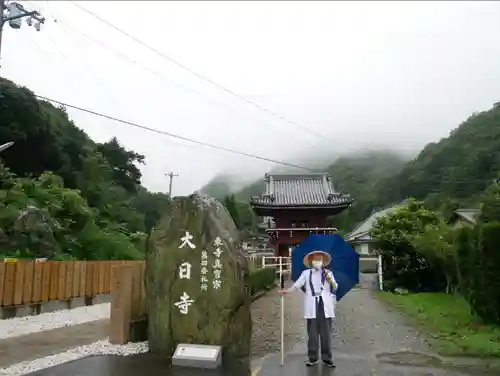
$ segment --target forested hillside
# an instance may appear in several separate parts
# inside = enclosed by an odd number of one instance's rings
[[[145,162],[143,156],[122,147],[115,138],[103,144],[95,143],[69,119],[64,107],[58,108],[47,102],[37,100],[29,90],[18,86],[7,80],[0,78],[0,144],[14,140],[15,145],[0,154],[0,255],[8,256],[70,258],[89,259],[127,259],[143,257],[147,235],[161,213],[167,209],[169,199],[167,195],[150,193],[140,185],[141,173],[137,165]]]
[[[398,173],[379,181],[377,185],[377,204],[382,205],[389,204],[408,197],[424,200],[433,207],[451,199],[459,204],[472,204],[477,200],[477,195],[490,185],[492,181],[500,177],[500,102],[491,109],[480,113],[474,114],[451,133],[449,137],[443,139],[436,143],[431,143],[427,145],[416,159],[410,162]]]
[[[408,160],[399,153],[388,151],[369,151],[371,152],[349,155],[337,159],[327,170],[331,177],[336,191],[350,194],[355,200],[354,204],[347,210],[332,219],[332,225],[344,231],[349,231],[353,229],[357,223],[363,220],[380,206],[375,188],[379,181],[400,171]]]

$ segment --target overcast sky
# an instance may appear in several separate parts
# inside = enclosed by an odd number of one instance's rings
[[[177,61],[217,83],[275,112],[284,118],[327,136],[332,142],[307,132],[254,107],[209,84],[114,30],[66,1],[20,1],[27,9],[39,9],[48,20],[39,33],[24,24],[20,31],[5,27],[0,74],[28,87],[38,94],[176,134],[279,160],[294,160],[300,155],[313,155],[318,152],[388,146],[404,150],[420,148],[428,142],[444,137],[473,112],[487,109],[500,98],[500,2],[367,2],[259,1],[205,2],[187,1],[126,2],[83,1],[79,4]],[[116,136],[123,145],[145,155],[147,164],[142,168],[144,186],[155,191],[167,191],[169,182],[164,173],[172,171],[180,175],[174,179],[174,195],[189,194],[219,173],[241,171],[258,177],[273,165],[176,140],[69,109],[72,119],[96,141],[102,142]]]

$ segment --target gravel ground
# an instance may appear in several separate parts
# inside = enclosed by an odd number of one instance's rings
[[[277,290],[273,290],[252,304],[253,331],[252,342],[252,356],[256,357],[271,353],[280,351],[280,329],[281,323],[280,319],[281,311],[281,299]],[[288,295],[284,298],[285,306],[285,320],[284,343],[285,351],[291,350],[297,341],[300,341],[303,336],[304,324],[301,292]]]
[[[349,292],[336,306],[337,322],[334,326],[332,341],[333,351],[348,354],[359,354],[373,357],[380,353],[411,352],[431,352],[428,346],[420,334],[407,325],[407,321],[401,313],[390,311],[376,299],[371,291],[360,289]]]
[[[406,320],[399,312],[391,312],[375,298],[372,292],[364,289],[355,289],[338,302],[335,309],[336,315],[333,326],[332,337],[332,345],[335,352],[349,355],[354,353],[374,357],[378,354],[393,352],[430,352],[429,347],[419,333],[408,326]],[[292,333],[295,345],[292,352],[304,352],[307,336],[304,324],[301,292],[295,292],[286,298],[287,313],[290,317],[288,324],[295,327],[287,329]]]
[[[419,333],[408,326],[403,316],[398,312],[391,312],[374,297],[372,291],[357,289],[352,291],[336,304],[332,336],[332,344],[334,351],[346,354],[360,354],[373,357],[378,354],[392,352],[430,352],[429,348]],[[254,320],[258,320],[254,325],[254,339],[253,343],[256,353],[279,352],[280,308],[280,298],[276,291],[257,302],[254,312]],[[299,348],[303,351],[307,338],[303,316],[302,293],[298,291],[288,295],[285,299],[285,349],[297,352]],[[268,313],[268,304],[272,307]]]
[[[498,371],[485,369],[484,364],[459,361],[455,364],[450,363],[450,359],[443,359],[433,353],[419,332],[411,328],[403,315],[386,307],[379,302],[370,290],[357,289],[352,291],[336,305],[336,313],[332,333],[332,343],[334,359],[337,364],[335,374],[343,375],[418,376],[460,376],[499,375]],[[264,358],[259,375],[264,376],[279,375],[302,376],[309,375],[303,363],[306,358],[306,344],[307,338],[302,317],[301,293],[298,292],[287,298],[288,308],[290,312],[294,309],[298,317],[294,337],[298,341],[287,354],[284,367],[280,367],[279,355],[275,354]]]
[[[103,303],[90,306],[80,307],[68,310],[62,310],[33,316],[19,317],[0,320],[0,339],[4,339],[22,336],[34,333],[86,323],[109,318],[110,310],[110,303]]]

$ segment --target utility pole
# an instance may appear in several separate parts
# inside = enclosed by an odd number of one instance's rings
[[[25,18],[27,17],[26,21],[29,26],[34,26],[37,31],[40,31],[41,25],[45,22],[45,18],[41,17],[40,13],[37,11],[28,11],[19,3],[14,1],[0,0],[0,69],[1,67],[1,57],[2,43],[3,31],[4,25],[8,22],[12,29],[20,29],[22,25],[21,19]]]
[[[178,177],[179,175],[172,172],[171,172],[167,174],[164,174],[169,177],[169,194],[170,200],[172,197],[172,187],[173,179],[174,177]]]

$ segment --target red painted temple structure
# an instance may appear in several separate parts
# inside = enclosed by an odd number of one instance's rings
[[[349,195],[339,193],[334,190],[330,177],[325,173],[313,173],[309,174],[266,174],[265,178],[266,186],[266,191],[259,196],[255,196],[250,199],[251,206],[256,215],[267,218],[268,226],[267,231],[276,256],[291,256],[292,250],[311,234],[333,234],[338,230],[333,227],[328,227],[327,218],[340,213],[349,207],[353,202]]]

